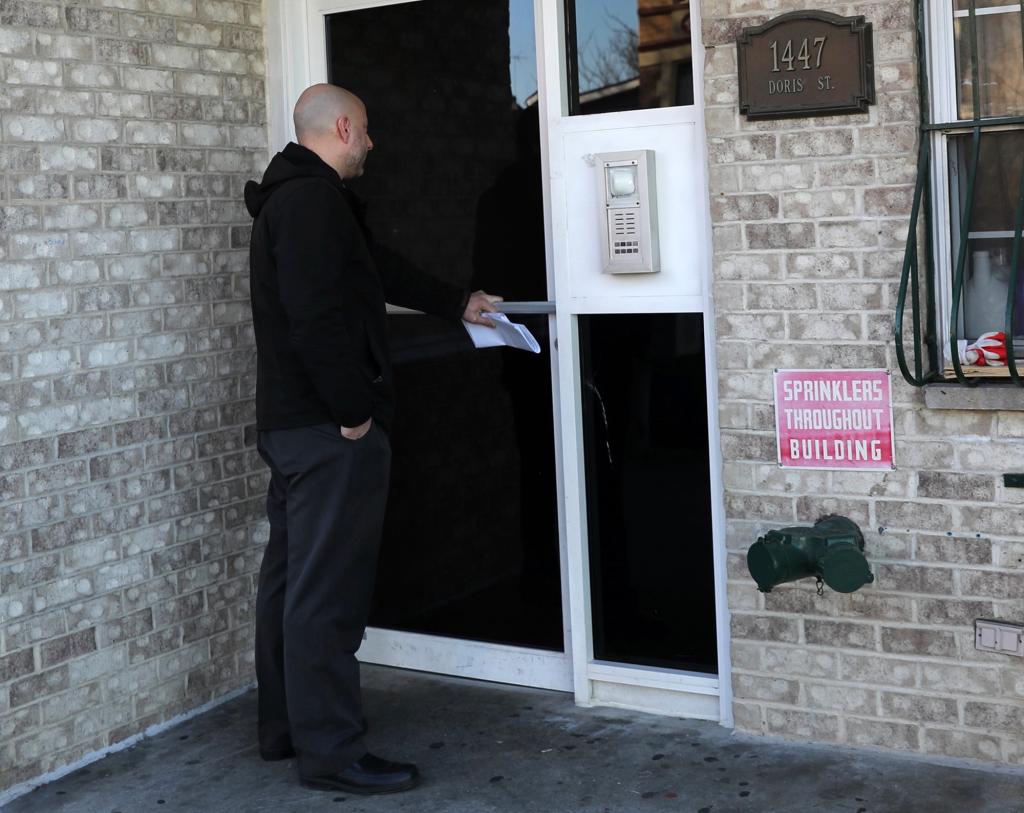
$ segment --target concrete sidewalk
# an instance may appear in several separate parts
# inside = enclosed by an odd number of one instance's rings
[[[579,709],[567,695],[370,667],[363,672],[371,747],[383,756],[418,762],[425,776],[424,786],[405,794],[371,798],[304,790],[297,784],[293,763],[261,763],[255,748],[255,692],[250,692],[212,711],[11,802],[4,813],[135,813],[141,811],[284,813],[335,809],[349,813],[403,811],[426,813],[626,813],[630,811],[682,811],[686,813],[791,812],[839,813],[1024,813],[1024,774],[934,765],[914,759],[822,747],[794,745],[734,734],[717,725],[607,709]]]

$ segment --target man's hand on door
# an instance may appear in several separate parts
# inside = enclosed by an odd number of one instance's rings
[[[471,294],[464,311],[462,318],[467,322],[491,327],[495,326],[493,321],[484,316],[485,313],[497,312],[496,303],[503,301],[503,297],[491,295],[479,289]]]

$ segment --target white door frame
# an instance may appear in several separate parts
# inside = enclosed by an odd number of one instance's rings
[[[537,52],[541,134],[548,275],[556,293],[557,308],[551,330],[563,604],[566,633],[564,653],[371,628],[358,656],[364,661],[573,692],[578,704],[618,706],[732,723],[722,460],[719,443],[713,307],[710,260],[711,232],[709,215],[703,225],[706,243],[703,293],[699,296],[663,297],[655,301],[569,300],[565,235],[568,204],[561,141],[563,133],[606,123],[609,128],[679,120],[694,122],[704,134],[702,96],[704,55],[699,35],[699,4],[691,2],[694,90],[698,103],[691,107],[570,118],[565,69],[565,25],[563,0],[534,0]],[[719,672],[717,676],[599,661],[593,658],[583,455],[577,315],[585,313],[685,312],[704,314],[706,376]],[[268,120],[272,152],[292,139],[291,107],[304,87],[328,79],[323,18],[330,14],[421,0],[267,0]],[[704,200],[708,199],[706,147],[701,173]]]
[[[588,131],[651,127],[676,123],[693,123],[705,144],[702,98],[704,54],[700,36],[699,3],[690,3],[695,106],[569,117],[564,1],[536,0],[541,38],[538,43],[542,121],[548,122],[545,135],[551,162],[546,168],[551,204],[548,212],[555,273],[559,343],[564,350],[560,372],[564,488],[566,492],[566,530],[570,565],[568,589],[570,601],[574,691],[579,704],[623,706],[682,716],[719,720],[723,725],[732,726],[729,620],[726,590],[725,516],[722,477],[722,457],[719,442],[711,260],[711,231],[709,206],[705,203],[703,230],[706,250],[700,253],[702,283],[700,296],[622,297],[573,297],[570,276],[569,213],[575,203],[567,191],[568,160],[562,147],[566,136]],[[589,313],[652,313],[702,312],[704,320],[714,574],[716,605],[718,676],[600,661],[594,659],[591,617],[584,459],[583,454],[578,315]],[[708,199],[706,145],[698,173],[704,201]]]
[[[569,615],[568,596],[562,590],[563,639],[566,651],[560,652],[369,627],[357,656],[365,662],[562,691],[572,691],[572,659],[569,650]],[[324,18],[330,14],[422,1],[418,0],[268,0],[268,116],[271,150],[275,151],[294,138],[291,107],[303,89],[314,83],[326,82],[328,75]],[[561,471],[559,432],[557,413],[559,373],[555,324],[553,315],[550,319],[553,401],[556,455],[556,473]],[[560,530],[561,583],[566,584],[567,562],[564,532]],[[558,505],[562,505],[562,477],[557,475]],[[565,527],[560,507],[560,529]],[[549,286],[551,265],[548,257]]]

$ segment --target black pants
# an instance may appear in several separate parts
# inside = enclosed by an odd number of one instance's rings
[[[272,470],[267,502],[270,536],[260,571],[256,608],[256,666],[258,685],[259,742],[263,749],[278,750],[292,745],[299,754],[300,768],[312,770],[343,768],[366,752],[356,652],[362,642],[372,595],[389,480],[390,446],[386,433],[376,426],[356,442],[343,438],[335,425],[324,425],[258,432],[258,452]]]

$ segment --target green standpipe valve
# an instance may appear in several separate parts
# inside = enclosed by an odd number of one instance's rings
[[[747,552],[748,569],[761,591],[767,593],[780,584],[814,576],[837,592],[852,593],[874,579],[863,553],[864,539],[859,527],[850,519],[840,516],[827,516],[817,521],[813,527],[797,526],[770,531],[756,541]]]

